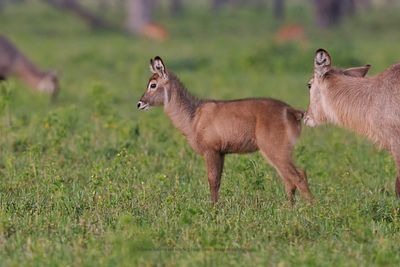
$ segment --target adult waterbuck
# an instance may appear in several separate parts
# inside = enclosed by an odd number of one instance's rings
[[[305,124],[312,127],[328,122],[350,129],[366,137],[374,142],[377,146],[390,152],[393,156],[397,164],[397,177],[395,187],[396,194],[400,199],[400,64],[393,65],[378,75],[371,77],[364,77],[371,66],[369,65],[357,68],[345,69],[339,69],[332,67],[332,61],[330,56],[327,51],[320,49],[316,51],[314,62],[314,74],[309,83],[310,93],[310,103],[304,119]]]
[[[303,116],[303,112],[295,109],[280,101],[266,98],[243,99],[230,101],[200,100],[190,94],[176,76],[166,68],[160,57],[150,60],[150,68],[152,75],[149,80],[146,91],[137,103],[137,109],[146,110],[153,106],[164,105],[164,111],[171,120],[175,127],[181,131],[193,149],[204,158],[207,166],[208,178],[211,194],[211,199],[213,203],[217,202],[224,162],[224,155],[231,153],[249,153],[261,150],[262,155],[273,165],[282,178],[288,198],[293,205],[294,201],[294,194],[297,187],[305,199],[311,201],[312,196],[309,190],[305,172],[297,168],[292,159],[293,148],[301,130],[301,120]]]

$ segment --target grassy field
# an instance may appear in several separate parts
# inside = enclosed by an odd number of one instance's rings
[[[190,11],[181,19],[172,19],[164,12],[160,12],[159,18],[171,32],[172,38],[163,44],[107,32],[92,32],[74,18],[37,4],[29,6],[12,6],[0,15],[0,32],[8,36],[37,63],[60,71],[62,90],[57,103],[51,105],[47,96],[33,92],[14,78],[0,87],[0,266],[130,266],[134,265],[187,266],[208,265],[279,266],[397,266],[400,262],[400,204],[394,195],[395,166],[390,156],[349,132],[329,126],[312,129],[305,128],[296,149],[296,159],[299,165],[307,170],[311,189],[318,201],[311,207],[299,198],[294,210],[288,206],[281,181],[273,169],[257,154],[228,157],[222,182],[220,201],[216,207],[211,207],[205,170],[202,159],[195,154],[159,108],[143,113],[136,110],[137,101],[145,89],[149,75],[148,60],[155,55],[162,56],[167,66],[178,74],[190,91],[200,97],[226,99],[259,96],[269,96],[281,99],[304,110],[309,102],[306,84],[312,72],[313,52],[320,47],[329,49],[337,66],[350,66],[369,63],[373,65],[370,73],[378,73],[387,66],[400,60],[399,10],[374,10],[361,14],[331,32],[313,29],[311,10],[291,6],[286,23],[304,23],[308,39],[303,43],[276,44],[273,40],[274,33],[279,26],[268,14],[251,10],[225,10],[217,16],[210,16],[207,10]]]

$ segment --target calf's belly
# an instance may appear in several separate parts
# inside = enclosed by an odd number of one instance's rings
[[[234,138],[236,139],[221,140],[221,151],[225,153],[250,153],[254,152],[258,150],[258,148],[254,139],[252,138]]]

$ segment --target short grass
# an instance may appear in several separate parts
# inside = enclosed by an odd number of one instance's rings
[[[164,266],[231,265],[254,266],[398,266],[400,259],[400,203],[394,197],[395,166],[390,156],[349,132],[329,126],[312,129],[305,128],[296,149],[297,164],[307,170],[311,188],[318,202],[310,206],[299,200],[295,208],[288,207],[282,185],[275,171],[258,154],[228,156],[218,205],[211,208],[207,181],[202,159],[193,152],[159,108],[143,113],[136,111],[136,102],[145,89],[149,75],[148,59],[156,55],[162,56],[167,66],[175,71],[194,94],[201,97],[226,99],[259,96],[269,96],[281,99],[299,108],[306,108],[308,101],[307,82],[311,74],[313,53],[319,46],[328,49],[338,65],[345,66],[372,63],[371,73],[377,73],[400,59],[398,26],[400,22],[400,10],[372,10],[361,13],[354,19],[329,32],[312,28],[311,10],[303,7],[290,7],[286,23],[304,23],[308,39],[302,43],[277,44],[272,39],[279,24],[264,12],[246,9],[222,11],[218,16],[211,16],[207,10],[190,10],[180,19],[171,19],[163,10],[158,16],[171,32],[172,38],[163,44],[108,32],[92,32],[74,18],[34,3],[12,6],[0,15],[0,31],[17,43],[19,48],[44,67],[58,69],[62,78],[62,90],[57,104],[50,104],[47,96],[33,92],[21,83],[13,79],[0,87],[0,266],[108,266],[157,265]]]

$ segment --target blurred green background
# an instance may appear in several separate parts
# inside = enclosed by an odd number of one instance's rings
[[[305,127],[296,149],[296,162],[307,170],[311,189],[318,201],[310,207],[300,199],[294,209],[288,206],[280,178],[258,153],[249,155],[232,155],[227,158],[218,206],[211,208],[205,169],[202,159],[194,153],[160,108],[138,113],[135,104],[146,88],[149,76],[149,58],[160,55],[167,67],[175,72],[194,95],[206,98],[229,99],[260,96],[277,98],[304,110],[308,103],[307,83],[312,74],[314,51],[322,46],[331,53],[334,65],[345,67],[372,64],[370,76],[380,72],[390,65],[400,61],[400,4],[396,1],[266,1],[156,1],[75,1],[65,0],[43,1],[2,1],[0,10],[0,33],[9,39],[40,68],[58,70],[61,88],[57,102],[51,103],[48,95],[36,92],[14,77],[0,85],[0,265],[9,266],[198,266],[244,265],[249,266],[397,266],[400,261],[400,208],[394,194],[395,166],[390,156],[350,132],[329,125],[311,129]]]

